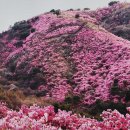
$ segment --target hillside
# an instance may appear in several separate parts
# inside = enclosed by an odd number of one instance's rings
[[[88,116],[94,116],[100,120],[99,114],[104,110],[111,109],[117,109],[121,114],[126,114],[126,107],[130,107],[130,37],[129,33],[130,21],[130,3],[116,3],[104,8],[92,11],[90,10],[69,10],[65,11],[57,10],[52,10],[28,20],[24,21],[18,22],[7,31],[0,34],[0,85],[4,88],[11,90],[16,89],[23,91],[27,95],[34,95],[40,98],[41,96],[44,100],[51,101],[47,104],[53,104],[56,112],[58,108],[68,110]],[[107,130],[107,126],[103,126],[101,129],[105,128]],[[6,101],[4,97],[1,101]],[[84,129],[82,128],[78,130]]]

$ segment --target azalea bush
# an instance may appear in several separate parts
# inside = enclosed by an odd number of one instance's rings
[[[1,114],[0,123],[0,129],[3,130],[49,130],[98,130],[96,129],[103,130],[110,130],[108,129],[115,130],[120,130],[118,129],[126,130],[130,129],[130,114],[126,114],[126,116],[125,116],[121,114],[116,110],[113,110],[113,111],[109,109],[107,111],[103,111],[101,115],[102,119],[102,121],[99,121],[95,119],[87,118],[81,116],[76,114],[74,114],[71,112],[67,112],[63,110],[61,112],[60,108],[56,114],[54,111],[54,107],[52,106],[40,107],[36,105],[35,105],[28,107],[24,105],[18,110],[20,111],[14,111],[6,107],[6,104],[2,103],[0,103],[0,116]],[[130,108],[127,108],[129,112]]]

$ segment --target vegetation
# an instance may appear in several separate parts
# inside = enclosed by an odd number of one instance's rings
[[[118,3],[120,1],[112,1],[107,5],[111,6]]]
[[[103,130],[125,130],[130,129],[129,113],[127,113],[127,108],[130,113],[130,52],[129,32],[130,15],[130,4],[124,3],[119,3],[111,2],[108,7],[103,8],[91,11],[79,10],[73,10],[71,9],[66,11],[54,10],[33,18],[27,21],[17,22],[8,31],[4,32],[0,35],[0,57],[0,82],[1,86],[0,91],[0,129],[16,129],[27,130],[31,129],[66,130],[87,130],[91,129],[96,130],[98,129]],[[7,102],[7,106],[3,103],[3,102]],[[32,105],[36,103],[39,106]],[[82,116],[88,117],[84,119]],[[12,84],[15,88],[11,87]],[[19,120],[21,124],[18,123]]]
[[[39,106],[43,106],[50,105],[52,101],[45,100],[41,99],[43,98],[37,97],[34,95],[25,95],[22,90],[17,90],[19,89],[15,90],[7,90],[3,88],[2,87],[1,85],[0,88],[0,101],[3,102],[7,103],[7,104],[10,109],[19,110],[19,109],[23,104],[29,106],[33,105],[34,104],[38,104]]]

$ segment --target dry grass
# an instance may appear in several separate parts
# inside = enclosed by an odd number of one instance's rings
[[[25,96],[21,90],[16,90],[8,91],[2,88],[2,86],[0,86],[0,101],[5,102],[6,102],[9,108],[18,110],[23,104],[26,105],[30,106],[31,105],[36,104],[40,106],[44,106],[52,104],[53,101],[49,100],[45,100],[44,98],[37,97],[34,95],[29,96]]]

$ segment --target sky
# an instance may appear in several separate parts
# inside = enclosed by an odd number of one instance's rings
[[[102,7],[107,6],[110,1],[113,1],[111,0],[0,0],[0,32],[7,30],[8,28],[16,22],[29,19],[30,18],[38,15],[51,10],[52,9],[59,9],[64,10],[72,8],[75,9],[82,8],[80,9],[87,8],[94,9]],[[124,2],[130,2],[130,0],[119,0],[117,1]]]

